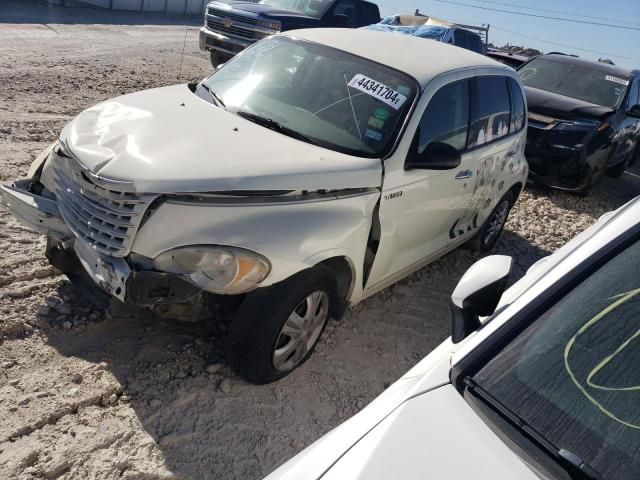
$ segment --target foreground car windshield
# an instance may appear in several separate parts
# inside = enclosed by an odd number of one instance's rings
[[[597,68],[586,65],[558,61],[548,58],[539,58],[533,60],[518,70],[524,85],[566,96],[605,107],[616,108],[622,100],[628,83],[628,79],[617,76]]]
[[[575,454],[599,473],[602,480],[640,479],[640,327],[640,243],[635,243],[582,283],[524,331],[516,340],[490,361],[475,376],[473,380],[559,449],[565,449]]]
[[[392,147],[401,123],[410,107],[416,91],[415,81],[402,73],[345,52],[317,44],[285,38],[276,38],[263,41],[246,50],[205,80],[206,87],[221,99],[228,110],[254,120],[258,117],[272,121],[271,128],[276,121],[280,132],[292,131],[323,147],[360,156],[373,157],[384,156]]]
[[[319,18],[328,8],[333,2],[333,0],[260,0],[260,4],[268,5],[274,7],[302,13],[314,17]]]

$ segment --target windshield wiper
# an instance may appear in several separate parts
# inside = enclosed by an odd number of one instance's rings
[[[540,447],[557,460],[560,465],[568,472],[572,479],[577,480],[602,480],[601,474],[591,467],[575,453],[563,448],[558,448],[548,440],[539,432],[514,412],[503,404],[486,390],[478,385],[471,377],[465,377],[464,383],[470,393],[482,401],[516,427],[522,431],[536,443]]]
[[[285,135],[314,145],[318,145],[318,142],[314,139],[292,129],[270,118],[266,117],[250,112],[242,110],[234,112],[238,115],[248,120],[272,130]]]
[[[224,102],[209,86],[202,82],[201,87],[202,87],[207,91],[214,102],[217,105],[221,107],[226,110],[226,106]]]

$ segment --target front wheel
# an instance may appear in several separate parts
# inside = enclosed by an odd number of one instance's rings
[[[606,173],[609,177],[615,178],[619,178],[623,175],[629,164],[629,157],[618,164],[611,167],[607,168]]]
[[[514,198],[513,193],[509,191],[501,198],[477,234],[468,242],[468,246],[473,250],[484,252],[489,251],[495,244],[499,238],[502,231],[503,230],[514,202]]]
[[[236,314],[229,331],[229,343],[232,363],[237,373],[253,384],[267,384],[282,378],[304,363],[311,355],[329,319],[336,293],[335,280],[330,269],[320,266],[299,273],[279,285],[258,290],[247,295]]]

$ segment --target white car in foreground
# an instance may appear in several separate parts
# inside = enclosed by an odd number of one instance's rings
[[[269,476],[267,480],[354,480],[411,479],[484,480],[583,479],[630,480],[640,477],[640,240],[640,197],[602,219],[554,254],[537,262],[520,281],[503,293],[511,265],[511,257],[497,256],[483,258],[468,270],[453,293],[453,335],[357,415],[345,422]]]
[[[339,318],[347,305],[354,305],[467,241],[484,252],[494,245],[529,173],[525,158],[526,112],[519,75],[501,64],[465,50],[422,39],[361,30],[315,29],[290,32],[266,39],[245,50],[199,84],[173,86],[134,93],[103,102],[81,113],[64,128],[58,140],[34,162],[27,178],[3,188],[4,202],[17,217],[49,235],[47,256],[54,265],[81,283],[98,285],[115,300],[177,317],[213,317],[226,321],[232,365],[248,380],[259,384],[279,379],[308,359],[330,316]]]

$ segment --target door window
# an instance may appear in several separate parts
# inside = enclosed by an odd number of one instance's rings
[[[640,81],[638,80],[637,80],[632,83],[631,89],[629,93],[627,107],[629,108],[640,103],[639,99]]]
[[[570,292],[526,329],[474,375],[474,381],[496,400],[516,415],[556,449],[567,449],[599,473],[599,478],[610,480],[640,479],[640,344],[640,242],[636,242],[606,264]]]
[[[348,17],[347,23],[344,26],[355,28],[359,26],[357,5],[354,0],[340,0],[336,5],[333,11],[333,15],[344,15]]]
[[[422,154],[428,144],[432,142],[441,142],[446,143],[461,151],[465,149],[467,137],[469,118],[469,80],[460,80],[447,85],[438,90],[430,101],[422,117],[416,134],[417,138],[418,154]]]
[[[510,133],[514,133],[519,131],[524,128],[525,120],[525,104],[521,89],[517,82],[512,78],[508,78],[511,95],[511,118]]]
[[[469,148],[481,146],[508,135],[511,118],[510,95],[507,85],[507,78],[502,76],[482,76],[475,79],[475,109],[470,128],[468,144]]]

